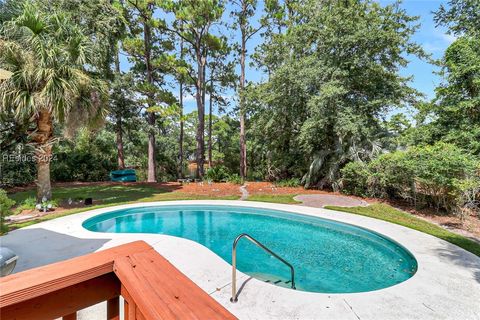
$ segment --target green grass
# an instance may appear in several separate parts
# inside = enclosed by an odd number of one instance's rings
[[[209,197],[201,195],[193,195],[180,192],[174,192],[176,187],[155,188],[147,185],[127,186],[116,185],[114,186],[92,186],[70,187],[57,187],[52,189],[52,198],[60,204],[70,198],[74,200],[77,199],[83,199],[91,197],[96,201],[100,201],[101,205],[117,204],[130,202],[143,201],[188,200],[215,199],[219,197]],[[7,195],[12,199],[16,201],[17,205],[21,205],[25,200],[30,198],[35,197],[35,190],[30,190]],[[238,196],[227,196],[220,199],[238,199]]]
[[[293,199],[296,195],[297,194],[287,194],[285,195],[249,195],[247,199],[247,201],[251,201],[268,202],[274,203],[293,204],[297,204],[302,202],[298,201],[297,201]]]
[[[17,229],[45,221],[85,211],[129,203],[142,202],[162,201],[185,200],[205,200],[209,199],[222,200],[238,200],[239,196],[234,195],[226,196],[213,197],[202,195],[195,195],[179,192],[172,192],[176,190],[172,187],[166,188],[156,188],[144,185],[137,186],[92,186],[70,187],[61,187],[53,188],[52,192],[53,198],[60,204],[65,200],[70,199],[77,199],[90,197],[101,202],[92,206],[72,209],[64,211],[60,213],[54,213],[29,221],[10,224],[8,226],[9,230]],[[14,200],[20,208],[25,200],[35,196],[35,190],[30,190],[7,195]]]
[[[357,214],[378,219],[383,220],[400,225],[426,233],[449,242],[458,246],[480,257],[480,244],[465,237],[449,231],[437,225],[416,217],[410,214],[385,204],[373,204],[366,207],[351,207],[351,208],[331,206],[325,207],[328,209],[340,211]]]
[[[194,195],[176,192],[174,188],[155,188],[147,185],[131,186],[95,186],[63,187],[53,188],[53,198],[60,203],[68,198],[75,199],[90,197],[101,202],[93,206],[73,209],[56,214],[54,213],[31,221],[9,225],[9,230],[20,228],[40,222],[68,215],[90,210],[129,203],[157,201],[182,200],[204,200],[208,199],[237,200],[238,196],[211,197],[200,195]],[[480,244],[460,235],[456,234],[436,225],[385,204],[374,204],[367,207],[356,207],[350,208],[329,206],[325,208],[357,214],[379,219],[414,229],[434,236],[447,241],[475,254],[480,257]],[[284,195],[250,195],[247,200],[252,201],[291,204],[301,203],[293,199],[296,194],[288,194]],[[35,196],[35,190],[31,190],[8,195],[19,205],[27,199]]]
[[[147,185],[129,186],[113,185],[115,186],[90,186],[68,187],[57,187],[52,189],[52,198],[60,202],[69,198],[75,199],[91,197],[95,200],[101,200],[103,204],[117,203],[121,202],[134,201],[155,196],[173,191],[172,189],[163,188],[155,188]],[[35,197],[35,190],[30,190],[28,191],[20,192],[9,195],[10,198],[14,200],[19,204],[28,198]]]

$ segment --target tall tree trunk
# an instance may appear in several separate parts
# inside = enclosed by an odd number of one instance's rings
[[[33,140],[36,144],[35,154],[37,165],[37,202],[40,202],[44,200],[51,200],[52,196],[51,190],[50,171],[50,164],[52,153],[51,139],[53,136],[53,122],[51,112],[47,109],[43,108],[39,112],[36,119],[37,130],[33,136]]]
[[[156,147],[155,138],[155,122],[156,118],[154,112],[149,112],[147,117],[147,121],[149,126],[148,135],[148,167],[147,182],[156,182],[156,172],[155,145]],[[147,21],[144,21],[143,25],[144,31],[144,46],[145,53],[144,55],[146,67],[147,81],[150,85],[154,85],[151,62],[151,29]],[[152,95],[148,95],[148,106],[152,108],[154,104],[153,101],[154,97]]]
[[[156,145],[154,128],[155,124],[155,115],[152,111],[148,115],[148,123],[149,127],[148,140],[148,171],[147,182],[156,182],[156,168],[155,149],[155,145]]]
[[[210,94],[209,103],[209,113],[208,134],[208,160],[209,168],[212,168],[213,165],[212,160],[212,121],[213,101],[213,80],[211,80],[210,83],[209,96]]]
[[[179,87],[179,91],[180,99],[179,97],[180,111],[180,127],[179,142],[178,167],[178,178],[183,178],[183,153],[184,153],[183,149],[184,131],[183,110],[183,82],[180,82]]]
[[[123,134],[123,125],[122,116],[120,113],[116,115],[116,129],[115,127],[116,135],[117,155],[118,169],[125,169],[124,155]],[[115,77],[120,77],[120,68],[119,53],[118,42],[115,48]]]
[[[203,81],[202,100],[202,104],[205,111],[206,105],[206,93],[207,89],[206,80],[206,60],[205,58],[205,63],[203,66],[203,72],[202,70],[203,77]],[[203,139],[205,139],[205,130],[203,133]],[[205,163],[205,152],[203,152],[204,161]],[[203,142],[204,146],[205,149],[205,142]]]
[[[184,132],[183,109],[183,80],[184,79],[180,78],[179,85],[179,95],[180,117],[180,131],[179,140],[178,169],[178,178],[183,178],[183,148]],[[183,38],[181,38],[180,41],[180,56],[183,61]],[[183,25],[182,21],[181,23],[181,27]]]
[[[124,169],[125,167],[124,157],[123,138],[123,131],[122,118],[118,116],[116,124],[116,137],[117,151],[117,155],[118,169]]]
[[[196,134],[196,138],[197,148],[196,152],[197,170],[197,174],[200,179],[203,179],[204,173],[204,161],[205,145],[204,141],[205,121],[205,106],[203,103],[204,78],[204,66],[207,59],[199,53],[201,52],[197,52],[197,73],[198,73],[196,85],[196,98],[198,113],[198,122]],[[200,48],[200,43],[198,43],[197,48]]]
[[[246,44],[247,38],[246,31],[245,27],[241,27],[242,34],[241,45],[241,51],[240,62],[241,70],[239,90],[240,96],[240,106],[239,110],[240,124],[240,175],[243,181],[247,175],[247,156],[246,147],[245,124],[245,100],[244,96],[245,78],[245,71],[246,49]]]
[[[207,89],[206,82],[206,62],[205,65],[204,64],[202,72],[203,76],[203,82],[202,99],[202,103],[205,108],[206,104],[206,93]]]

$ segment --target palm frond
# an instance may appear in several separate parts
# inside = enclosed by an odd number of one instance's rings
[[[93,43],[82,31],[78,26],[74,25],[60,13],[54,13],[44,16],[33,3],[27,2],[24,7],[22,14],[15,19],[4,23],[0,30],[0,46],[2,53],[0,60],[0,66],[12,72],[11,78],[0,83],[0,95],[1,107],[14,110],[17,116],[33,115],[41,109],[49,109],[56,121],[63,122],[76,107],[90,115],[89,109],[101,110],[106,103],[104,97],[106,90],[104,84],[94,78],[87,70],[94,56],[92,51]],[[101,99],[92,99],[94,91]],[[91,114],[104,114],[96,111]]]

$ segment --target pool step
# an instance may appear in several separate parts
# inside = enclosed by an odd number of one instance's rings
[[[279,279],[278,280],[262,279],[264,282],[268,283],[272,283],[276,285],[282,286],[291,287],[291,281],[289,280],[287,281]]]
[[[266,283],[268,283],[287,288],[291,288],[291,279],[282,278],[275,275],[264,273],[249,273],[251,276]]]

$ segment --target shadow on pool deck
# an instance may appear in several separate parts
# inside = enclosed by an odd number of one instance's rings
[[[438,249],[437,251],[440,256],[447,259],[452,263],[472,270],[474,275],[474,279],[480,284],[480,258],[471,253],[464,250],[460,249],[456,246],[452,244],[448,244],[448,248],[442,249]]]
[[[34,229],[22,229],[11,232],[4,236],[0,237],[0,245],[12,249],[19,257],[14,272],[15,273],[56,262],[87,254],[96,251],[111,239],[82,239],[41,228]]]

